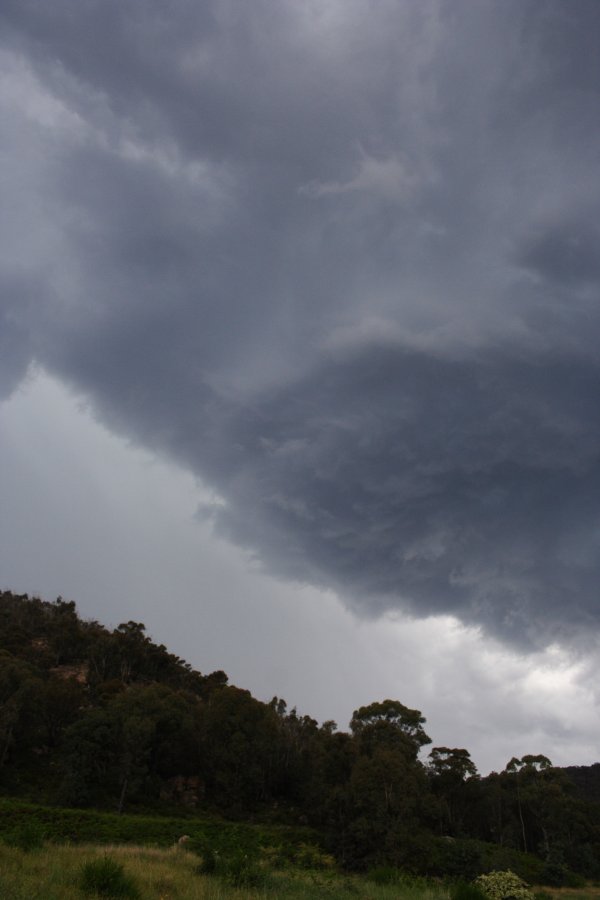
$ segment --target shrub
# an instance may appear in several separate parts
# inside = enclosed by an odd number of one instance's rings
[[[433,869],[439,876],[458,880],[466,884],[484,870],[481,857],[481,847],[477,842],[466,840],[447,840],[441,839],[431,847],[435,854]],[[426,867],[429,868],[429,862],[425,862]]]
[[[510,871],[492,872],[486,875],[481,875],[475,880],[474,885],[480,889],[489,900],[534,900],[534,896],[523,881],[514,873]]]
[[[561,887],[565,885],[567,875],[567,871],[564,865],[557,860],[550,859],[546,863],[542,872],[541,878],[541,882],[546,885],[557,887]]]
[[[453,888],[451,894],[451,900],[487,900],[487,896],[480,887],[476,884],[465,882],[458,882]]]
[[[197,836],[191,838],[186,846],[196,854],[200,856],[200,862],[196,870],[199,875],[216,875],[231,886],[238,888],[250,888],[262,886],[265,879],[265,873],[258,860],[258,851],[237,845],[229,848],[224,848],[215,841],[205,837]]]
[[[201,858],[197,868],[198,874],[205,875],[212,875],[217,873],[219,862],[219,850],[215,843],[203,836],[195,836],[190,838],[184,847]]]
[[[218,853],[215,848],[207,847],[201,853],[201,861],[198,867],[199,873],[205,875],[211,875],[216,873],[218,866],[219,858]]]
[[[332,869],[335,865],[335,861],[334,857],[324,852],[318,847],[312,844],[304,843],[300,843],[294,855],[294,861],[299,867],[307,869]]]
[[[402,880],[402,872],[397,868],[390,866],[376,866],[368,871],[366,876],[370,882],[380,885],[392,885],[400,883]]]
[[[138,900],[140,895],[133,879],[125,873],[123,866],[109,856],[105,856],[101,859],[92,861],[84,865],[81,870],[80,885],[83,892],[89,895],[98,895],[109,898],[127,898],[127,900]]]
[[[37,821],[26,821],[17,825],[10,831],[5,834],[3,839],[9,846],[16,847],[26,852],[28,852],[39,849],[43,846],[45,836],[45,832],[42,826]]]
[[[265,881],[265,872],[260,866],[255,858],[241,851],[239,851],[222,860],[219,869],[224,881],[236,888],[257,888],[262,886]]]
[[[291,858],[291,854],[286,852],[280,847],[269,845],[259,848],[260,856],[261,861],[267,869],[278,869],[285,868],[289,863]]]
[[[586,879],[579,873],[566,870],[565,874],[564,883],[565,887],[577,889],[585,887],[586,883]]]

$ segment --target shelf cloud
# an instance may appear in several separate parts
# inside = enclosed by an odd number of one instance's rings
[[[0,11],[2,210],[0,254],[0,396],[7,397],[35,363],[74,387],[106,425],[188,467],[214,490],[220,501],[199,511],[225,536],[255,553],[267,570],[297,581],[334,589],[358,615],[371,617],[396,608],[420,617],[447,613],[521,648],[598,633],[600,561],[600,202],[598,110],[600,11],[596,0],[567,4],[550,0],[381,2],[376,9],[364,0],[301,4],[271,0],[172,3],[56,0],[51,9],[31,0],[5,0]]]

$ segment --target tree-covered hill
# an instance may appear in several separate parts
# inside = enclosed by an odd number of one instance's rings
[[[397,700],[384,700],[356,709],[346,733],[330,721],[320,725],[276,697],[269,703],[260,702],[247,691],[229,684],[223,671],[203,675],[147,635],[143,623],[126,622],[111,631],[95,621],[82,621],[73,602],[52,602],[4,591],[0,596],[0,792],[67,806],[131,810],[218,812],[231,818],[304,824],[316,827],[341,862],[353,869],[384,862],[427,873],[470,876],[490,868],[507,867],[535,870],[534,876],[559,883],[572,870],[600,878],[600,810],[596,766],[558,770],[546,757],[534,754],[512,759],[504,771],[480,778],[466,749],[436,746],[425,756],[430,741],[422,714]]]

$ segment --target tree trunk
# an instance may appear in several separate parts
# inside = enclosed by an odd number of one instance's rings
[[[125,798],[127,790],[128,782],[128,778],[126,775],[123,780],[119,801],[118,806],[118,814],[122,814],[124,806]]]
[[[0,769],[4,766],[8,753],[13,734],[13,726],[11,725],[8,730],[0,758]]]
[[[518,777],[517,775],[517,793],[518,809],[522,832],[523,840],[523,846],[524,852],[527,852],[526,832],[522,812],[522,810]]]

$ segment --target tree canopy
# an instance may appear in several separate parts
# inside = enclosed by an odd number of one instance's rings
[[[383,862],[458,875],[475,872],[483,857],[475,842],[535,854],[555,879],[570,868],[600,878],[600,777],[594,768],[560,771],[543,753],[511,758],[504,771],[481,778],[466,748],[435,746],[423,760],[424,749],[430,742],[422,712],[390,698],[359,707],[352,715],[348,732],[289,708],[280,696],[265,703],[233,684],[221,670],[205,675],[151,639],[143,623],[127,621],[111,631],[95,621],[82,621],[74,603],[59,598],[53,603],[5,592],[0,593],[0,791],[25,794],[71,805],[91,805],[118,810],[183,803],[238,818],[262,816],[317,827],[342,863],[357,868]]]

